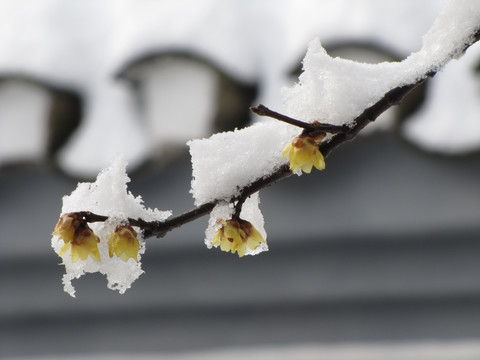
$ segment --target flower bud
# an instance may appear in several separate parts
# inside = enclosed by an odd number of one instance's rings
[[[110,236],[108,240],[109,255],[111,259],[115,254],[125,262],[131,258],[138,262],[137,256],[140,247],[139,242],[137,238],[137,234],[131,226],[127,225],[118,225],[115,230]]]
[[[289,157],[290,165],[290,169],[294,174],[301,170],[306,173],[310,173],[313,166],[319,170],[323,170],[325,167],[325,162],[323,156],[319,150],[318,143],[314,137],[306,135],[301,135],[297,137],[290,143],[286,145],[282,152],[282,157]]]
[[[63,240],[64,244],[61,249],[59,256],[63,255],[70,250],[70,256],[73,263],[79,260],[86,260],[90,255],[95,261],[100,261],[100,256],[97,243],[98,244],[100,240],[93,232],[84,219],[76,213],[68,213],[61,216],[52,234],[58,236],[59,240]]]
[[[256,250],[260,243],[265,242],[262,236],[254,226],[250,222],[240,219],[231,219],[229,220],[223,221],[223,225],[215,234],[212,245],[219,246],[222,251],[228,252],[237,253],[239,257],[243,257],[247,251],[247,247],[252,250]]]

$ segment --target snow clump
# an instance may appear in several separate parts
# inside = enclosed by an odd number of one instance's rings
[[[84,211],[89,211],[99,215],[109,216],[106,222],[95,222],[87,224],[100,239],[98,245],[101,261],[96,260],[89,256],[86,260],[73,262],[69,251],[61,255],[66,272],[63,277],[64,291],[75,297],[75,290],[71,281],[87,273],[99,272],[106,275],[109,289],[118,290],[122,295],[142,273],[140,258],[145,250],[145,242],[140,230],[136,229],[138,239],[140,247],[136,261],[131,258],[125,261],[116,256],[110,257],[107,242],[109,235],[113,233],[117,225],[125,224],[127,218],[140,218],[146,221],[163,221],[171,215],[171,211],[161,211],[144,207],[141,196],[134,197],[127,189],[127,184],[130,180],[126,172],[127,161],[122,157],[117,157],[108,168],[104,169],[93,183],[79,183],[76,189],[68,196],[64,196],[61,214]],[[59,254],[65,242],[55,235],[51,239],[52,248]]]
[[[287,114],[300,120],[310,122],[315,120],[336,125],[353,125],[353,120],[365,110],[383,97],[389,90],[414,83],[427,77],[430,73],[440,71],[447,62],[462,55],[466,45],[474,42],[474,33],[480,29],[480,0],[458,0],[449,2],[439,15],[430,30],[424,35],[422,48],[401,62],[384,62],[377,64],[368,64],[340,58],[331,58],[322,46],[319,39],[311,40],[303,65],[303,72],[299,78],[299,83],[282,91]]]
[[[192,159],[193,175],[191,191],[197,206],[215,200],[223,199],[228,200],[240,194],[240,190],[258,179],[270,174],[289,161],[281,157],[282,150],[291,140],[301,132],[300,128],[269,119],[240,130],[215,134],[207,139],[198,139],[188,142]]]

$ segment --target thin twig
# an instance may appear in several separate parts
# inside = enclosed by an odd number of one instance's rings
[[[298,120],[276,112],[261,104],[250,108],[251,111],[260,116],[267,116],[289,124],[306,129],[307,130],[312,130],[312,124]]]
[[[260,116],[267,116],[286,123],[299,127],[303,128],[307,133],[316,132],[341,133],[348,131],[349,128],[346,126],[341,126],[323,123],[316,121],[309,123],[298,120],[285,115],[274,111],[262,104],[258,105],[250,108],[251,111]]]

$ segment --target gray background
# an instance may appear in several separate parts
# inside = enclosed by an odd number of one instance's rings
[[[3,169],[0,175],[0,223],[2,248],[0,266],[0,356],[160,352],[175,352],[228,347],[312,343],[459,340],[479,339],[480,333],[480,252],[479,233],[480,201],[478,156],[451,159],[428,156],[406,146],[395,137],[384,133],[360,138],[344,146],[329,157],[326,171],[287,179],[261,192],[261,208],[265,217],[270,251],[254,257],[239,258],[202,245],[207,218],[203,218],[170,233],[163,239],[149,238],[143,264],[145,272],[124,295],[108,290],[102,275],[88,275],[75,282],[77,299],[70,298],[62,289],[61,278],[63,269],[50,246],[50,236],[61,206],[61,196],[74,189],[76,182],[45,166],[21,166]],[[142,194],[147,205],[173,209],[175,213],[190,209],[192,202],[189,193],[190,168],[187,154],[183,154],[165,168],[147,167],[132,175],[131,189],[134,194]]]

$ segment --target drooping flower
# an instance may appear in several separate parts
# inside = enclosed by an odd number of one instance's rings
[[[59,240],[63,240],[64,244],[59,253],[60,257],[70,250],[70,256],[73,263],[79,260],[86,260],[90,255],[95,261],[100,261],[100,255],[97,244],[101,241],[93,232],[84,219],[76,213],[68,213],[61,216],[52,234],[58,236]]]
[[[247,251],[247,247],[252,250],[257,249],[260,244],[265,241],[262,236],[254,226],[250,222],[240,219],[232,219],[223,221],[223,225],[215,234],[212,245],[217,246],[219,245],[222,251],[234,253],[237,252],[239,257],[243,257]]]
[[[138,262],[137,256],[140,247],[136,232],[131,226],[127,225],[118,225],[115,230],[110,236],[108,240],[108,246],[110,259],[115,254],[125,262],[131,258]]]
[[[297,137],[290,143],[286,145],[282,152],[282,157],[288,157],[290,162],[290,169],[294,174],[301,170],[306,173],[310,173],[313,166],[319,170],[323,170],[325,167],[325,163],[324,158],[318,147],[318,143],[314,137],[306,135],[301,135]]]
[[[79,226],[81,221],[78,217],[76,213],[68,213],[62,215],[56,225],[52,235],[56,235],[59,236],[59,240],[64,240],[65,244],[70,243],[74,240],[75,231]]]

